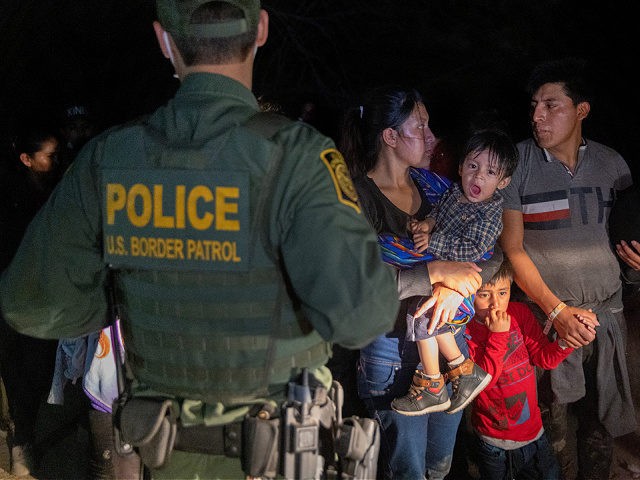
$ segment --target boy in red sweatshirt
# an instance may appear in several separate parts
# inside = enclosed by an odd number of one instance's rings
[[[513,278],[512,268],[506,259],[500,269],[488,283],[483,284],[476,294],[474,302],[475,316],[467,325],[470,358],[483,369],[492,375],[492,381],[473,401],[471,414],[472,424],[476,438],[479,468],[482,479],[538,479],[551,480],[560,478],[560,469],[551,447],[544,433],[537,395],[535,366],[545,369],[553,369],[573,351],[562,340],[550,342],[535,317],[524,303],[510,302],[511,285]]]

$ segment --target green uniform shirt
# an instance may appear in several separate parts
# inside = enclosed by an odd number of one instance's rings
[[[376,237],[360,210],[344,162],[331,140],[307,125],[295,121],[281,129],[270,142],[244,125],[259,109],[254,95],[240,83],[220,75],[199,73],[186,76],[175,98],[144,121],[109,129],[88,143],[28,229],[17,255],[0,280],[0,304],[8,323],[22,333],[43,338],[74,337],[99,330],[108,323],[105,287],[109,263],[118,269],[118,295],[123,307],[123,327],[127,354],[151,389],[196,401],[187,407],[214,421],[238,416],[238,409],[227,408],[256,401],[252,375],[235,384],[237,398],[221,403],[204,387],[242,367],[269,380],[269,393],[284,385],[294,372],[286,364],[288,357],[296,356],[295,366],[320,367],[326,359],[332,341],[356,349],[391,328],[398,308],[398,296],[392,270],[382,263]],[[306,363],[299,355],[325,342],[320,364],[317,356]],[[273,158],[281,159],[271,182],[264,182]],[[185,377],[175,390],[167,383],[173,375]],[[265,357],[278,366],[260,374]],[[177,371],[193,363],[197,373]],[[155,374],[167,365],[166,379]],[[283,269],[273,268],[278,260]],[[271,323],[276,315],[281,323]]]

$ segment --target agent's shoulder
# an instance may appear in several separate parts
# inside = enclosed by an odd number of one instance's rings
[[[304,139],[310,141],[318,141],[322,142],[329,141],[333,142],[334,141],[322,133],[315,127],[302,121],[296,120],[291,120],[280,130],[284,135],[298,140]]]
[[[303,150],[307,152],[312,152],[316,149],[324,150],[335,146],[333,140],[321,133],[313,126],[301,121],[291,119],[277,112],[259,112],[252,116],[244,123],[244,127],[263,138],[273,141],[283,146],[287,151],[298,150]]]
[[[93,142],[102,143],[108,140],[113,140],[120,137],[135,136],[140,134],[141,130],[146,128],[149,124],[149,115],[145,115],[143,116],[137,117],[126,122],[108,127],[97,135],[92,140]]]
[[[286,116],[276,112],[258,112],[252,116],[245,122],[244,126],[255,133],[265,138],[269,138],[270,139],[276,136],[280,131],[294,127],[295,122]]]

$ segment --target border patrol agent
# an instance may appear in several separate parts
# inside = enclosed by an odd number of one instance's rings
[[[309,126],[260,111],[251,89],[254,54],[267,40],[268,16],[257,0],[232,0],[206,5],[206,1],[157,0],[158,21],[153,24],[162,53],[171,60],[182,83],[174,98],[142,122],[111,128],[88,142],[30,228],[11,266],[4,273],[0,282],[1,306],[9,324],[23,333],[42,338],[74,337],[102,329],[109,322],[108,279],[112,278],[131,381],[130,400],[150,400],[129,411],[126,403],[119,425],[121,435],[141,447],[154,478],[244,478],[236,442],[255,456],[276,441],[259,441],[252,447],[246,431],[235,428],[259,406],[259,419],[269,418],[269,407],[290,398],[287,387],[305,371],[317,386],[329,389],[332,378],[326,366],[333,342],[356,349],[388,330],[399,306],[392,270],[381,262],[376,237],[362,214],[345,163],[332,141]],[[189,432],[198,432],[189,446]]]

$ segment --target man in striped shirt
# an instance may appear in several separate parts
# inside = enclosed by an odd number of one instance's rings
[[[548,404],[551,418],[546,426],[567,480],[574,478],[576,458],[570,458],[567,448],[567,404],[575,404],[578,424],[578,478],[608,480],[612,460],[613,438],[635,431],[636,425],[625,358],[626,330],[621,294],[622,290],[619,263],[612,249],[608,233],[608,217],[618,192],[631,185],[632,180],[628,164],[615,150],[582,136],[582,124],[591,110],[590,98],[584,75],[584,62],[577,59],[563,59],[541,63],[533,70],[527,88],[531,98],[530,118],[533,137],[518,143],[519,161],[510,184],[503,191],[503,228],[500,244],[515,270],[514,280],[547,332],[554,327],[558,337],[576,350],[554,370],[546,374],[540,389],[540,400]],[[597,331],[589,325],[598,325]]]

